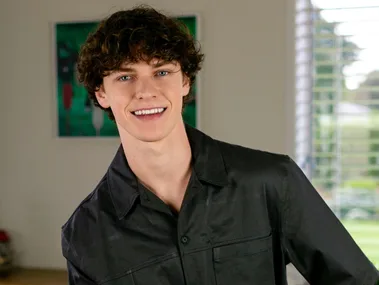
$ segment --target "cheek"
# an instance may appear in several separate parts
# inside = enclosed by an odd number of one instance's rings
[[[130,97],[125,94],[119,93],[112,93],[112,96],[110,96],[110,106],[114,115],[116,119],[117,120],[122,121],[123,120],[131,114],[127,111],[131,101]]]
[[[171,82],[167,84],[161,86],[162,88],[160,89],[164,92],[163,93],[169,94],[170,99],[175,101],[179,101],[183,99],[181,98],[189,92],[185,93],[186,89],[183,85],[181,81],[177,81],[175,82]]]
[[[128,105],[131,100],[132,96],[130,96],[130,90],[126,90],[126,88],[117,88],[119,89],[115,90],[114,91],[110,97],[111,99],[111,105],[112,105],[116,108],[122,108],[126,105]]]

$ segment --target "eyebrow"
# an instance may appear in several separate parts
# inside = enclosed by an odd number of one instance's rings
[[[169,61],[160,61],[154,64],[153,65],[154,68],[158,68],[162,66],[171,64],[176,66],[177,64],[174,63]]]
[[[176,65],[176,64],[169,61],[160,61],[152,65],[153,68],[157,68],[162,67],[162,66],[171,64]],[[115,71],[118,72],[134,72],[137,70],[131,67],[120,67],[120,68]]]

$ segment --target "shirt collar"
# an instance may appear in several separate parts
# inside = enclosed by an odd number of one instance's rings
[[[192,152],[193,162],[193,167],[199,180],[202,182],[222,187],[227,184],[227,174],[221,151],[220,150],[217,141],[198,130],[186,124],[186,130],[189,140]],[[112,201],[119,219],[122,219],[130,210],[139,194],[138,185],[138,179],[132,171],[129,166],[121,144],[116,154],[107,171],[107,178]]]

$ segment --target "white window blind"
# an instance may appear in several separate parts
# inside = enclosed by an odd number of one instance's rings
[[[297,0],[296,7],[296,136],[296,160],[318,191],[337,215],[345,223],[347,228],[357,230],[361,233],[366,230],[363,225],[370,224],[367,235],[357,240],[364,248],[379,268],[379,89],[379,0]]]

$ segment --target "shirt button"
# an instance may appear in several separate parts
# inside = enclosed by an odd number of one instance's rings
[[[181,241],[183,244],[187,244],[189,242],[189,238],[187,236],[183,236],[181,237]]]

